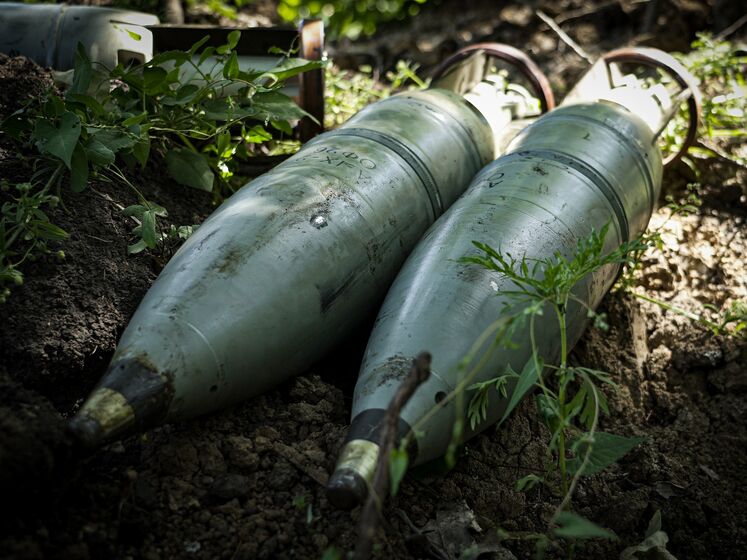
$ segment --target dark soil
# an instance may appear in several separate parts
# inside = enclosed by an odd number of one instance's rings
[[[132,225],[118,210],[136,201],[128,189],[95,182],[84,193],[64,193],[65,206],[51,213],[52,220],[72,235],[63,245],[65,261],[45,257],[25,268],[26,280],[0,309],[0,488],[4,521],[0,526],[1,558],[125,559],[318,558],[332,545],[345,552],[354,546],[357,515],[334,511],[324,497],[324,483],[334,464],[348,421],[352,388],[366,335],[348,341],[335,355],[302,376],[232,410],[180,425],[163,427],[85,455],[65,435],[64,422],[99,378],[127,321],[169,254],[125,254]],[[747,350],[730,337],[716,337],[693,322],[621,293],[612,293],[603,303],[611,329],[606,333],[590,330],[573,353],[575,362],[612,372],[620,386],[601,428],[615,434],[645,436],[647,440],[607,471],[583,480],[574,505],[581,514],[616,532],[620,541],[594,541],[578,550],[577,558],[616,559],[624,548],[642,541],[651,514],[660,509],[670,552],[680,559],[747,559],[747,406]],[[558,499],[541,486],[525,494],[514,490],[517,478],[544,468],[546,435],[527,401],[502,429],[490,429],[467,444],[455,469],[445,475],[423,470],[407,476],[397,497],[388,503],[377,555],[389,558],[454,558],[475,542],[488,559],[531,558],[533,546],[516,542],[496,544],[496,526],[511,531],[543,531]],[[667,209],[656,213],[651,226],[663,225],[664,249],[648,255],[638,290],[690,310],[747,297],[746,171],[726,162],[701,162],[704,205],[699,215],[666,220]],[[412,41],[432,40],[449,52],[464,42],[492,38],[528,47],[563,88],[585,67],[523,4],[511,3],[498,10],[484,2],[448,3],[414,20],[410,44],[394,50],[387,29],[369,51],[388,48],[391,57],[419,57],[425,51]],[[572,36],[595,53],[636,38],[668,48],[685,48],[695,30],[716,26],[723,14],[700,2],[654,1],[661,16],[644,32],[646,3],[596,3],[598,10],[562,25]],[[200,223],[212,210],[210,197],[168,184],[155,168],[132,176],[146,197],[167,206],[174,224]],[[27,61],[0,56],[0,117],[51,85],[48,74]],[[7,144],[0,143],[0,175],[13,181],[29,177]],[[665,191],[682,193],[690,172],[682,165],[666,173]],[[591,3],[563,2],[563,13],[590,7]],[[562,9],[550,3],[542,9],[556,17]],[[439,20],[444,38],[427,30]],[[549,558],[561,558],[562,551],[549,549]]]

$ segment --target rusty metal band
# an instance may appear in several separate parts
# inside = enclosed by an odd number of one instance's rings
[[[518,151],[502,157],[501,161],[506,163],[514,159],[519,160],[532,160],[536,158],[546,161],[553,160],[565,166],[569,170],[573,170],[587,178],[596,186],[606,199],[614,214],[619,226],[623,242],[630,241],[630,227],[623,203],[614,187],[605,177],[579,158],[560,151],[545,149],[531,149]]]
[[[605,54],[602,58],[608,65],[612,63],[632,63],[664,70],[672,77],[683,90],[689,90],[691,95],[687,98],[688,114],[688,127],[686,136],[679,150],[664,161],[664,165],[668,165],[676,161],[686,154],[689,148],[694,142],[697,136],[697,131],[701,116],[702,96],[698,86],[698,80],[680,63],[670,55],[656,49],[641,47],[631,47],[615,50]]]
[[[407,163],[417,176],[426,192],[433,212],[434,220],[442,214],[444,209],[438,186],[433,176],[417,154],[404,143],[397,139],[375,130],[360,128],[343,128],[325,133],[324,138],[335,136],[349,136],[368,139],[389,149]]]
[[[554,96],[548,79],[536,64],[523,52],[509,45],[495,42],[483,42],[467,46],[461,49],[438,66],[434,72],[432,79],[436,81],[447,73],[450,68],[462,61],[476,52],[481,51],[488,55],[508,63],[517,68],[519,72],[527,78],[539,100],[543,112],[547,112],[554,108],[555,104]]]

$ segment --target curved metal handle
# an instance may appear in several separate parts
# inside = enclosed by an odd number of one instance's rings
[[[608,66],[613,63],[633,63],[663,70],[673,78],[684,92],[689,90],[690,94],[687,98],[688,116],[688,127],[684,142],[678,151],[668,157],[663,163],[668,165],[680,159],[694,142],[696,138],[701,115],[701,93],[698,87],[698,81],[687,69],[672,56],[657,49],[641,47],[630,47],[615,50],[605,54],[602,58]]]
[[[436,81],[447,73],[450,68],[462,61],[477,51],[483,51],[488,55],[506,62],[512,65],[529,80],[536,95],[539,100],[542,111],[546,112],[552,110],[555,106],[554,96],[547,78],[534,61],[529,58],[525,53],[509,45],[493,42],[483,42],[464,47],[447,59],[435,69],[432,80]]]

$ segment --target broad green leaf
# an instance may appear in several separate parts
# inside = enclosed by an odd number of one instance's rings
[[[260,125],[255,125],[245,133],[244,140],[251,143],[262,143],[272,139],[272,135]]]
[[[189,54],[190,56],[194,56],[203,45],[211,38],[208,34],[191,46],[189,50]]]
[[[70,94],[86,94],[90,85],[94,71],[90,60],[82,43],[78,42],[74,58],[74,71],[73,82],[67,93]]]
[[[50,118],[61,117],[67,110],[65,106],[64,102],[60,97],[56,96],[48,97],[43,107],[43,112],[46,117]]]
[[[146,203],[149,210],[153,212],[155,216],[159,216],[164,217],[168,215],[167,210],[162,206],[156,203],[151,201],[147,201]]]
[[[71,189],[75,192],[81,192],[86,188],[88,179],[88,160],[84,149],[79,144],[74,150],[71,163],[71,174],[70,181]]]
[[[213,187],[214,176],[205,157],[201,154],[182,148],[169,151],[166,155],[167,170],[174,179],[181,184],[204,191],[211,192]]]
[[[565,511],[558,515],[556,520],[558,527],[553,530],[554,534],[561,537],[579,539],[603,538],[616,540],[617,537],[611,532],[576,514]]]
[[[94,138],[105,146],[114,153],[124,149],[131,148],[139,140],[133,135],[120,129],[95,129]]]
[[[536,382],[543,367],[543,363],[541,359],[537,360],[540,369],[538,373],[536,366],[535,360],[530,358],[524,366],[515,386],[508,404],[498,425],[502,424],[525,395],[534,387]]]
[[[89,140],[85,146],[85,150],[88,160],[94,164],[100,166],[106,166],[112,164],[115,160],[115,155],[112,151],[93,136],[89,138]]]
[[[271,121],[271,126],[276,129],[290,136],[293,132],[290,124],[286,121]]]
[[[147,248],[146,242],[141,239],[141,240],[134,244],[128,246],[127,250],[128,254],[136,254],[142,251]]]
[[[147,93],[159,93],[162,87],[168,74],[167,71],[160,67],[146,67],[143,71],[143,78],[144,88]]]
[[[182,86],[175,92],[174,96],[166,97],[162,98],[162,103],[168,106],[183,105],[193,101],[200,89],[196,84],[187,84]]]
[[[97,117],[103,115],[104,111],[104,107],[92,96],[84,94],[69,93],[65,96],[69,102],[74,102],[79,103],[90,110],[93,115]]]
[[[126,119],[122,123],[123,126],[128,127],[134,125],[139,124],[148,117],[148,113],[144,111],[140,113]]]
[[[409,458],[406,450],[402,449],[392,449],[389,459],[390,476],[391,486],[391,496],[395,496],[397,493],[401,482],[406,472],[409,462]]]
[[[122,214],[129,217],[135,217],[141,220],[142,214],[148,210],[145,206],[140,204],[138,204],[129,206],[122,210]]]
[[[599,472],[608,466],[616,462],[636,446],[646,439],[641,437],[628,438],[603,432],[595,432],[594,440],[588,462],[583,472],[584,475],[591,475]],[[568,468],[570,472],[574,473],[579,469],[588,448],[588,443],[577,438],[571,446],[578,456],[568,462]]]
[[[225,131],[216,138],[215,145],[216,152],[219,157],[225,157],[225,154],[229,153],[231,149],[231,134],[229,131]]]
[[[241,36],[241,32],[238,30],[233,30],[228,34],[227,41],[228,45],[231,50],[235,49]]]
[[[223,74],[224,78],[232,80],[238,76],[239,70],[238,56],[237,56],[236,52],[232,52],[230,56],[224,65],[223,70]]]
[[[14,112],[0,123],[0,130],[17,140],[21,140],[23,134],[31,130],[32,126],[28,118],[25,118],[25,110],[21,109]]]
[[[65,239],[69,237],[68,233],[57,226],[47,221],[41,221],[35,224],[35,228],[37,232],[37,235],[46,239],[59,240]]]
[[[159,66],[167,62],[173,61],[176,66],[180,66],[186,62],[189,58],[188,54],[182,51],[172,50],[157,54],[151,60],[149,64],[153,66]]]
[[[287,58],[278,64],[276,67],[266,71],[268,73],[274,74],[278,81],[283,81],[289,78],[308,71],[325,67],[325,63],[321,61],[312,61],[300,58]]]
[[[288,96],[276,91],[269,92],[261,92],[254,95],[252,99],[252,108],[256,110],[260,119],[273,121],[282,120],[297,120],[307,116],[316,122],[314,118],[301,108]]]
[[[215,51],[214,47],[210,46],[210,47],[205,48],[203,52],[201,54],[197,63],[197,66],[200,66],[207,60],[212,56]]]
[[[204,115],[206,119],[224,121],[251,117],[255,119],[264,119],[258,113],[258,111],[250,107],[242,107],[232,106],[227,99],[215,99],[205,102],[203,105],[205,111]]]
[[[36,144],[40,152],[49,154],[59,158],[70,170],[73,152],[81,133],[81,124],[78,116],[71,112],[64,112],[61,117],[59,126],[54,126],[48,119],[37,119],[33,136],[36,140]]]
[[[146,165],[149,157],[151,142],[147,130],[143,135],[142,133],[140,140],[134,145],[131,152],[143,169]]]
[[[143,240],[149,248],[156,248],[156,225],[155,214],[152,210],[148,210],[142,214],[142,225],[141,234]]]

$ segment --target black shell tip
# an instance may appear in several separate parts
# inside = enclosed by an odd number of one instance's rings
[[[328,501],[335,507],[339,509],[348,511],[363,503],[367,494],[367,485],[364,479],[358,474],[350,470],[346,470],[337,471],[331,476],[327,485],[326,493]]]

